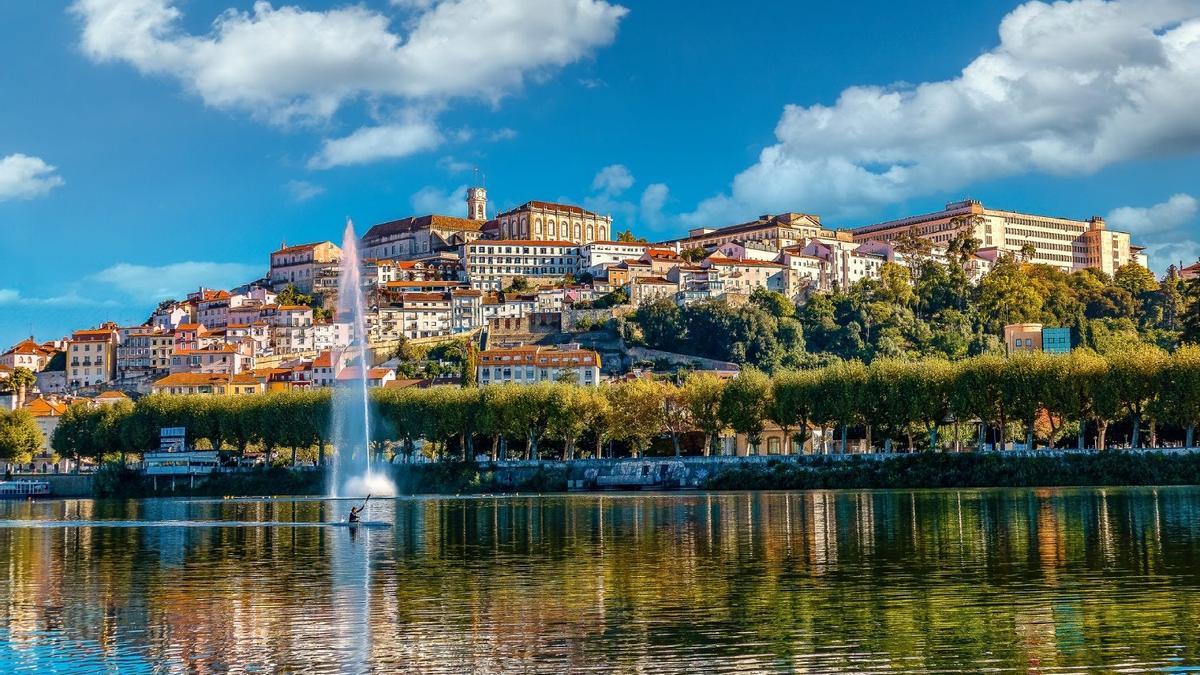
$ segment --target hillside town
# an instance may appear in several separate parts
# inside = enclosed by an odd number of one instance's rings
[[[1102,217],[1076,220],[995,209],[971,199],[950,204],[943,210],[850,229],[828,228],[818,215],[801,213],[765,214],[750,222],[690,230],[680,238],[652,243],[627,230],[619,232],[611,217],[576,206],[535,200],[490,216],[485,188],[468,189],[464,217],[438,214],[412,216],[373,225],[357,241],[367,307],[368,363],[360,363],[351,325],[336,314],[342,249],[333,242],[283,243],[269,254],[265,275],[234,288],[199,288],[182,298],[163,300],[141,324],[84,326],[70,335],[40,342],[31,336],[0,354],[0,380],[6,381],[10,409],[28,408],[49,440],[56,419],[74,401],[89,400],[98,405],[153,393],[230,395],[325,387],[365,376],[369,386],[388,388],[564,381],[590,385],[682,367],[735,376],[741,363],[655,348],[604,327],[655,302],[685,308],[711,300],[738,307],[765,293],[799,306],[813,298],[880,281],[888,268],[911,270],[928,261],[955,265],[974,284],[1005,259],[1071,272],[1094,270],[1110,277],[1127,265],[1147,266],[1146,254],[1126,233],[1108,229]],[[1070,350],[1070,331],[1023,321],[1004,328],[1007,349]]]

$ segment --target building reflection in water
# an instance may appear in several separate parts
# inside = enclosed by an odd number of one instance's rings
[[[1200,489],[1167,488],[1128,490],[975,490],[908,492],[865,491],[432,499],[404,499],[376,504],[372,518],[391,520],[393,529],[358,532],[313,525],[333,517],[329,502],[287,501],[60,502],[0,505],[6,520],[119,520],[268,521],[295,525],[204,527],[0,527],[0,614],[4,615],[0,670],[39,669],[69,659],[107,669],[313,671],[317,672],[515,670],[532,672],[749,669],[859,672],[874,669],[1075,669],[1091,665],[1139,669],[1200,664]]]

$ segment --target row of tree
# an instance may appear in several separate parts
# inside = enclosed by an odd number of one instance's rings
[[[645,454],[657,438],[669,439],[676,455],[683,452],[683,439],[691,433],[703,437],[706,452],[718,452],[720,435],[728,430],[744,435],[751,447],[758,447],[768,427],[782,430],[786,452],[803,449],[819,428],[824,451],[846,451],[849,432],[865,434],[868,445],[888,452],[903,438],[911,449],[944,449],[943,432],[950,425],[954,444],[964,441],[964,426],[983,440],[988,432],[1000,445],[1022,431],[1025,443],[1069,444],[1072,431],[1076,446],[1085,448],[1085,432],[1094,429],[1095,448],[1108,448],[1106,435],[1112,423],[1129,421],[1135,448],[1143,445],[1142,430],[1148,427],[1150,445],[1156,445],[1159,424],[1186,429],[1188,446],[1200,417],[1200,347],[1186,346],[1169,355],[1155,347],[1137,347],[1104,356],[1083,349],[1058,357],[1038,352],[1006,358],[988,355],[961,360],[880,358],[869,364],[841,360],[819,368],[779,371],[773,377],[751,368],[728,382],[708,373],[694,373],[679,383],[653,379],[636,379],[595,388],[555,382],[474,388],[386,389],[372,391],[376,420],[372,442],[377,451],[414,452],[421,446],[430,457],[472,457],[486,452],[496,457],[501,447],[515,442],[527,459],[546,457],[548,445],[564,458],[611,453],[615,440],[635,455]],[[160,427],[185,426],[190,440],[237,455],[254,446],[271,458],[276,450],[290,447],[294,463],[298,449],[316,448],[319,459],[325,457],[333,415],[332,392],[326,390],[233,397],[153,395],[136,402],[103,407],[73,406],[55,429],[52,445],[59,454],[79,459],[154,448]]]

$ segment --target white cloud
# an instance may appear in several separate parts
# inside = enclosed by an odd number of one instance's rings
[[[325,140],[319,153],[308,161],[308,167],[316,169],[324,169],[340,166],[363,164],[385,159],[400,158],[434,149],[442,143],[443,136],[431,121],[414,120],[408,122],[372,127],[364,127],[343,138]]]
[[[505,127],[492,132],[488,137],[491,142],[496,142],[515,139],[518,135],[517,131],[513,129]]]
[[[410,197],[410,201],[415,213],[422,215],[429,214],[448,215],[464,217],[466,213],[466,185],[461,185],[448,193],[432,186],[424,187]]]
[[[1135,235],[1138,243],[1145,245],[1150,268],[1161,274],[1169,265],[1182,263],[1186,265],[1196,261],[1200,253],[1200,243],[1187,238],[1183,228],[1194,220],[1200,207],[1197,200],[1189,194],[1178,193],[1163,202],[1147,207],[1123,206],[1112,210],[1106,217],[1107,224],[1114,229],[1128,231]]]
[[[27,199],[42,196],[66,182],[56,173],[56,167],[48,164],[40,158],[17,153],[0,158],[0,202],[12,199]]]
[[[494,103],[532,77],[581,59],[613,41],[626,8],[601,0],[399,0],[391,3],[405,15],[395,32],[392,17],[358,3],[320,11],[257,0],[248,12],[230,8],[219,14],[205,33],[187,32],[179,0],[75,0],[71,11],[82,20],[81,50],[95,62],[126,62],[144,74],[174,77],[211,107],[249,112],[253,117],[281,125],[326,121],[351,100],[400,99],[400,109],[437,107],[454,98],[479,99]],[[410,121],[397,127],[386,123],[329,141],[313,163],[319,166],[333,166],[401,156],[437,145],[426,128],[417,142]],[[386,148],[372,152],[365,141],[382,141]]]
[[[105,284],[135,300],[147,303],[155,302],[168,298],[180,298],[202,286],[209,288],[226,288],[239,285],[260,277],[263,271],[260,266],[237,263],[228,263],[189,261],[156,266],[121,263],[109,267],[91,276],[89,280]]]
[[[646,187],[642,194],[640,201],[640,213],[642,221],[650,227],[659,227],[664,220],[663,208],[669,196],[669,190],[667,185],[662,183],[654,183]]]
[[[49,307],[56,306],[105,306],[114,304],[111,300],[97,301],[80,296],[76,289],[71,289],[58,295],[37,297],[26,296],[16,289],[2,288],[0,292],[0,305]]]
[[[971,61],[955,79],[907,85],[849,87],[833,105],[787,106],[775,128],[776,143],[762,150],[758,162],[735,177],[729,192],[704,200],[685,220],[691,224],[720,224],[763,212],[801,209],[845,214],[914,196],[957,189],[981,180],[1036,171],[1057,174],[1085,174],[1122,160],[1195,152],[1200,145],[1200,4],[1190,0],[1076,0],[1056,3],[1029,2],[1015,9],[1001,21],[999,46]]]
[[[633,185],[635,181],[633,176],[625,166],[620,164],[614,164],[602,168],[595,176],[591,186],[593,190],[598,190],[606,194],[617,195],[623,192]]]
[[[476,167],[472,163],[458,160],[452,156],[445,156],[438,160],[437,165],[449,173],[464,173]]]
[[[1190,221],[1197,215],[1198,203],[1195,198],[1186,194],[1180,193],[1172,196],[1166,201],[1149,207],[1120,207],[1110,212],[1106,218],[1108,224],[1119,230],[1128,231],[1136,235],[1151,235],[1173,230]]]
[[[1186,266],[1200,261],[1200,242],[1191,239],[1148,244],[1145,251],[1147,255],[1150,269],[1159,275],[1163,274],[1170,265]]]
[[[325,193],[325,187],[303,180],[291,180],[286,184],[286,188],[291,195],[292,199],[297,202],[305,202]]]

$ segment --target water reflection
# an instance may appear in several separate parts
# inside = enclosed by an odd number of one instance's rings
[[[770,493],[425,499],[372,503],[371,519],[391,521],[393,529],[354,532],[319,524],[342,517],[349,503],[295,500],[0,503],[0,579],[0,672],[57,670],[141,672],[295,671],[341,673],[503,671],[820,671],[1021,669],[1050,672],[1097,666],[1134,669],[1196,667],[1200,642],[1200,489]],[[93,521],[93,525],[34,527],[20,521]],[[135,527],[122,521],[193,522],[194,526]]]

